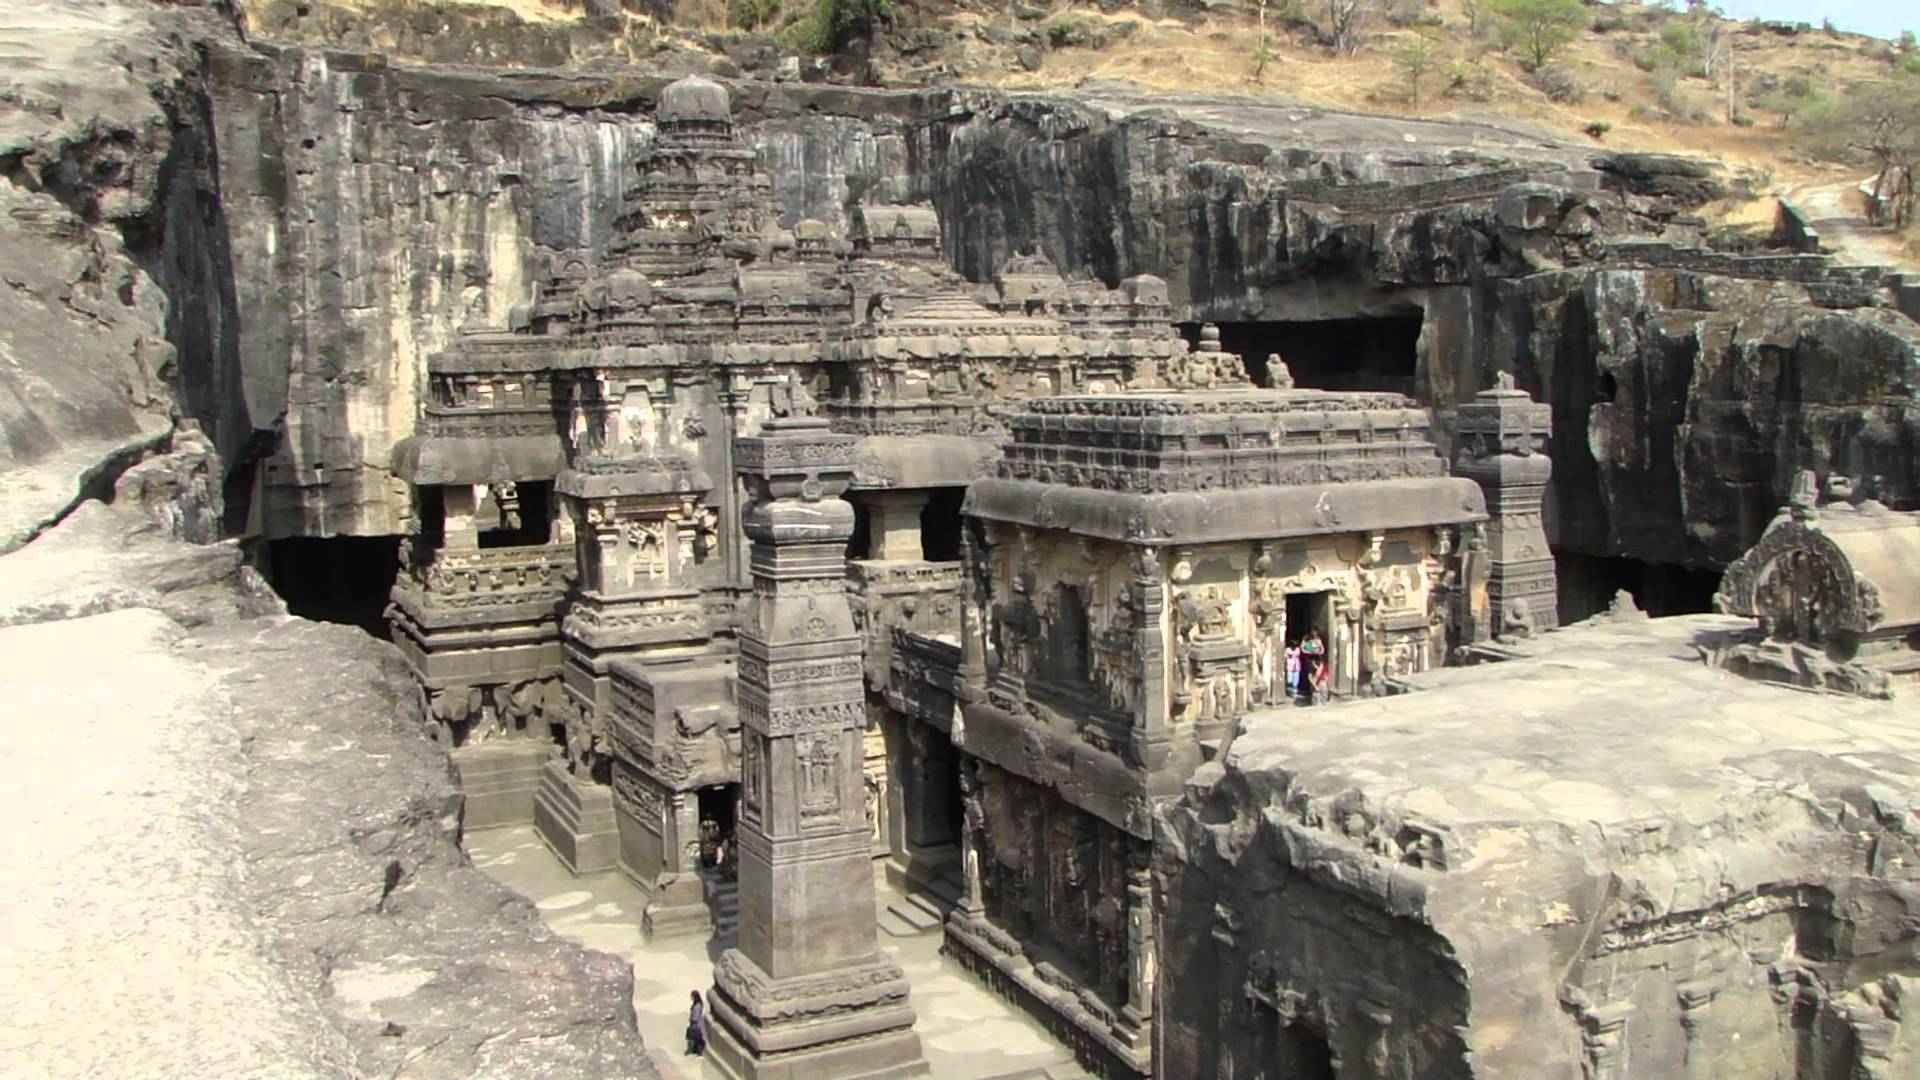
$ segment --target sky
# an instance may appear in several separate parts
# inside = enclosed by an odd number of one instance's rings
[[[1823,18],[1832,20],[1837,28],[1892,39],[1905,29],[1920,31],[1920,5],[1910,0],[1724,0],[1718,4],[1728,17],[1745,19],[1757,16],[1764,19],[1804,22],[1819,26]]]

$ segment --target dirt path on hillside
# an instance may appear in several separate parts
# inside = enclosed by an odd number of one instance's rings
[[[1820,236],[1823,247],[1843,263],[1886,266],[1904,270],[1920,270],[1920,264],[1905,254],[1899,241],[1890,229],[1869,223],[1864,216],[1865,199],[1858,189],[1859,180],[1851,180],[1837,183],[1805,186],[1794,189],[1789,198],[1804,211]]]

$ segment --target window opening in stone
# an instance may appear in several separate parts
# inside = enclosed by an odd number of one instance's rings
[[[1627,591],[1640,609],[1655,617],[1712,612],[1712,599],[1719,586],[1721,573],[1715,569],[1560,551],[1555,553],[1559,592],[1558,614],[1561,625],[1583,620],[1608,609],[1619,591]]]
[[[293,615],[315,620],[356,626],[381,639],[389,637],[384,614],[399,570],[398,536],[349,536],[326,538],[300,537],[273,540],[266,546],[265,575]]]
[[[961,557],[961,508],[965,495],[965,488],[933,488],[921,516],[922,557],[929,561],[958,561]]]
[[[1048,651],[1043,660],[1047,673],[1053,680],[1076,685],[1088,680],[1090,668],[1090,638],[1088,614],[1078,589],[1064,584],[1056,584],[1053,589],[1048,617]]]
[[[697,806],[699,818],[700,858],[702,867],[722,869],[730,873],[734,871],[734,841],[735,811],[739,784],[729,783],[702,787],[697,790]]]
[[[482,549],[546,545],[551,535],[550,505],[550,484],[545,481],[527,481],[514,484],[490,485],[478,509],[477,520],[481,526],[477,545]]]
[[[445,547],[445,490],[439,486],[420,486],[415,489],[419,532],[414,541],[414,547],[417,554],[429,554]]]
[[[1278,1046],[1276,1080],[1338,1080],[1330,1046],[1324,1037],[1302,1023],[1294,1022],[1286,1025],[1282,1030]]]
[[[1410,313],[1379,317],[1296,321],[1218,322],[1223,350],[1240,355],[1251,380],[1259,387],[1273,386],[1268,357],[1277,353],[1287,365],[1296,387],[1344,391],[1383,391],[1417,396],[1417,348],[1422,326],[1422,314],[1416,309]],[[1179,328],[1190,344],[1198,344],[1199,323],[1182,323]]]

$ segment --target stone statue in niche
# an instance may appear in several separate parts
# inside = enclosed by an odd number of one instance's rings
[[[1185,623],[1190,627],[1190,636],[1195,640],[1225,640],[1235,635],[1231,603],[1224,598],[1217,587],[1209,587],[1196,598],[1191,591],[1182,594],[1179,610]]]
[[[666,576],[667,570],[665,523],[636,521],[629,521],[622,526],[622,537],[629,550],[626,585],[631,588],[636,585],[641,574],[654,578]]]
[[[771,413],[776,419],[812,418],[817,412],[817,402],[805,385],[798,377],[789,375],[786,379],[771,385],[769,389]]]
[[[1269,353],[1267,366],[1269,387],[1276,389],[1294,389],[1295,383],[1289,367],[1279,353]]]
[[[517,486],[510,478],[493,482],[489,486],[489,495],[498,510],[500,527],[507,530],[518,530],[521,524]]]
[[[837,788],[839,749],[837,736],[830,732],[806,732],[796,737],[795,750],[800,772],[801,790],[801,808],[803,816],[821,816],[836,813],[839,808],[839,794]]]

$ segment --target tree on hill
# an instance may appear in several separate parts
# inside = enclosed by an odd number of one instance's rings
[[[1830,160],[1864,162],[1875,168],[1872,216],[1902,229],[1912,220],[1915,203],[1915,172],[1920,169],[1920,75],[1900,74],[1888,79],[1856,84],[1846,94],[1804,111],[1799,119],[1813,152]]]
[[[1531,71],[1542,68],[1579,35],[1586,23],[1586,13],[1582,0],[1488,0],[1487,7],[1495,16],[1498,39],[1503,47],[1520,55],[1521,65]]]

